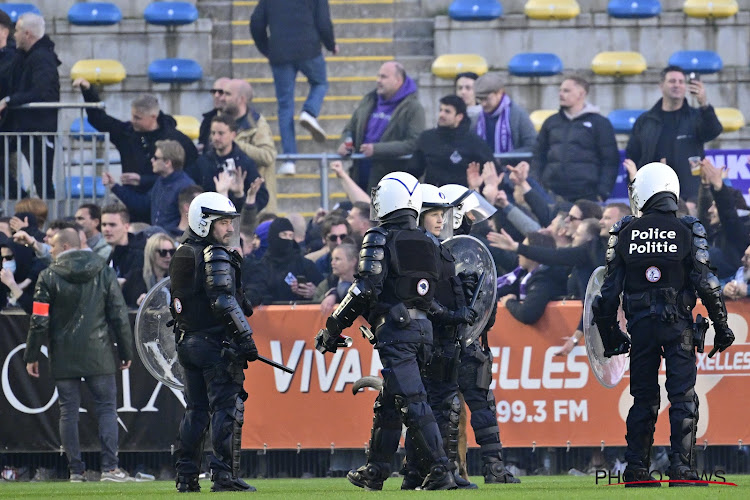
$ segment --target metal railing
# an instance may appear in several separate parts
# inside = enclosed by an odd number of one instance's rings
[[[0,164],[3,169],[0,181],[0,208],[5,216],[13,213],[13,205],[24,196],[36,196],[45,200],[48,204],[50,220],[71,213],[74,208],[83,203],[107,200],[109,195],[106,190],[96,188],[102,172],[110,170],[110,153],[109,132],[84,132],[83,127],[86,109],[104,109],[104,103],[58,102],[26,103],[13,109],[31,110],[42,109],[80,109],[80,132],[57,131],[53,132],[10,132],[0,133]]]
[[[334,153],[323,153],[313,154],[279,154],[276,158],[276,162],[294,161],[317,161],[319,169],[321,202],[320,206],[326,210],[329,210],[329,185],[328,187],[329,162],[337,160],[357,160],[368,159],[365,155],[360,153],[344,156]],[[532,152],[512,152],[508,153],[498,153],[494,154],[495,159],[520,160],[528,160],[532,158]],[[411,158],[410,154],[392,159],[397,160],[407,160]]]

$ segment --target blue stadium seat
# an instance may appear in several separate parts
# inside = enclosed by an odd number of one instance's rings
[[[498,0],[454,0],[449,9],[449,16],[453,19],[459,21],[486,21],[493,20],[503,15],[503,10],[502,6]]]
[[[36,14],[41,15],[40,11],[35,5],[26,3],[0,3],[0,9],[4,10],[10,17],[12,22],[15,23],[18,17],[24,13],[31,12]]]
[[[77,3],[72,6],[68,12],[68,19],[71,24],[77,25],[90,26],[113,25],[118,23],[122,20],[122,15],[118,6],[112,3],[102,2],[95,2],[93,3]]]
[[[661,5],[659,0],[610,0],[608,6],[608,12],[611,17],[618,18],[627,18],[631,19],[646,18],[658,16],[661,12]]]
[[[79,176],[68,176],[65,180],[68,197],[73,198],[78,198],[82,196],[86,198],[94,198],[92,197],[103,198],[105,195],[105,189],[101,177],[95,177],[87,176],[83,177]]]
[[[153,61],[148,68],[149,79],[156,83],[189,83],[200,80],[203,76],[201,67],[198,62],[191,59],[168,58]]]
[[[86,116],[83,120],[83,125],[81,128],[81,118],[79,117],[74,120],[71,124],[70,128],[70,132],[73,138],[83,140],[92,140],[94,134],[100,132],[92,126]],[[103,140],[103,136],[99,136],[96,140]]]
[[[144,11],[144,19],[151,24],[166,26],[172,26],[190,24],[194,22],[198,19],[198,12],[196,7],[192,4],[188,2],[176,1],[157,1],[148,5]]]
[[[530,77],[537,76],[551,76],[559,74],[563,71],[563,63],[557,55],[550,53],[521,53],[516,55],[509,61],[508,68],[510,74],[518,76],[526,76]]]
[[[704,74],[715,73],[721,70],[723,66],[722,58],[716,52],[703,50],[692,50],[688,51],[679,51],[672,54],[667,64],[677,66],[688,72],[691,71]]]
[[[609,121],[611,122],[616,133],[629,134],[632,130],[632,128],[636,120],[646,110],[634,109],[618,109],[610,112],[608,116]]]

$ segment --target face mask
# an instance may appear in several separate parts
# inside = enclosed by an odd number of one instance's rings
[[[15,273],[17,268],[15,260],[11,260],[13,261],[4,261],[2,265],[3,269],[8,269],[11,273]]]

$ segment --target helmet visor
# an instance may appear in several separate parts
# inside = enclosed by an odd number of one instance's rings
[[[497,209],[482,196],[474,190],[466,191],[465,195],[460,198],[452,204],[455,208],[453,216],[454,223],[453,225],[454,229],[458,229],[461,225],[464,216],[469,218],[473,224],[484,221],[496,213]]]

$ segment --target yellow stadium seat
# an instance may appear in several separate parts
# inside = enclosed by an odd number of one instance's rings
[[[448,79],[453,79],[458,74],[464,72],[473,72],[481,76],[488,71],[488,66],[486,61],[482,56],[475,54],[445,54],[436,58],[432,65],[431,69],[433,74],[441,78]]]
[[[647,68],[647,64],[645,59],[639,52],[603,52],[596,55],[592,61],[591,68],[595,74],[602,75],[621,76],[642,74]]]
[[[731,132],[739,130],[745,126],[745,119],[741,111],[735,108],[715,108],[715,112],[723,127],[723,132]]]
[[[539,132],[545,120],[549,117],[557,113],[560,110],[554,109],[539,109],[541,110],[536,110],[530,113],[530,118],[537,132]]]
[[[730,17],[738,13],[738,4],[736,0],[685,0],[683,7],[685,14],[691,17],[704,18],[719,18]]]
[[[85,79],[92,83],[104,85],[120,83],[126,76],[126,71],[123,65],[119,61],[104,59],[90,59],[86,60],[80,60],[75,63],[71,69],[70,76],[73,80],[80,77]]]
[[[524,7],[524,11],[527,16],[532,19],[549,20],[572,19],[580,14],[580,8],[576,0],[528,0]]]
[[[176,121],[176,128],[181,132],[187,136],[192,140],[198,139],[199,135],[200,125],[200,121],[193,116],[187,115],[173,115],[173,117]]]

